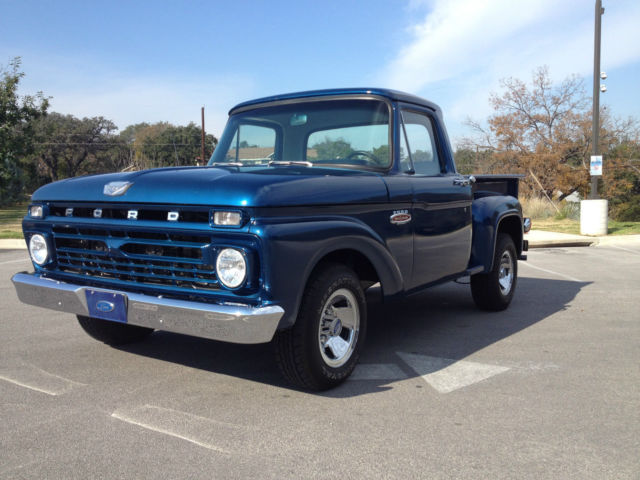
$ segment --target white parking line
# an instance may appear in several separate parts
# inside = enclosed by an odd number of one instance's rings
[[[408,365],[430,385],[440,393],[448,393],[474,384],[510,370],[510,368],[501,366],[484,364],[475,362],[434,357],[410,353],[400,352],[396,352],[401,359]]]
[[[230,454],[234,447],[244,443],[244,436],[243,427],[216,421],[211,419],[176,410],[150,405],[145,405],[131,409],[121,409],[112,413],[111,417],[146,429],[184,440],[204,448],[221,453]]]
[[[624,251],[630,253],[637,255],[640,255],[640,251],[636,251],[617,246],[604,244],[598,248],[611,248]]]
[[[19,364],[8,367],[3,367],[0,371],[0,379],[13,384],[29,389],[53,396],[61,395],[79,386],[87,386],[85,384],[68,379],[48,372],[33,365],[25,364]]]
[[[30,262],[29,258],[25,258],[23,259],[12,260],[8,261],[0,262],[0,265],[10,264],[15,263]]]
[[[26,384],[20,381],[0,375],[0,379],[19,386],[36,391],[50,395],[55,396],[59,394],[58,392],[50,390],[44,388]]]
[[[519,262],[519,266],[523,265],[531,268],[558,276],[574,282],[582,282],[582,281],[574,277],[561,273],[551,270],[536,266],[528,262]]]

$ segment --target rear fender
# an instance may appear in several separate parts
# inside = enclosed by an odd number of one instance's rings
[[[522,253],[523,233],[522,228],[522,211],[521,206],[517,198],[510,196],[495,195],[478,198],[473,201],[472,210],[473,231],[471,256],[469,264],[469,268],[481,265],[484,273],[492,271],[497,235],[503,229],[512,235],[518,256]],[[513,227],[517,222],[518,226]]]

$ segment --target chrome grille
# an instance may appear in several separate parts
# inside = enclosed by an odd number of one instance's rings
[[[213,262],[214,256],[209,247],[212,239],[207,235],[119,229],[66,226],[54,226],[52,230],[57,259],[56,270],[70,276],[95,279],[99,283],[111,284],[116,283],[132,287],[151,287],[189,295],[212,292],[220,289]]]

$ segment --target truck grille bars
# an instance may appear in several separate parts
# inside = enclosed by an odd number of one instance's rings
[[[112,287],[118,285],[122,288],[163,290],[172,295],[178,294],[188,296],[211,293],[219,290],[220,286],[215,272],[214,262],[215,254],[209,246],[212,242],[210,235],[146,231],[126,229],[117,227],[96,225],[92,227],[64,225],[55,225],[52,230],[56,256],[55,270],[67,276],[85,279],[95,279],[97,284]]]

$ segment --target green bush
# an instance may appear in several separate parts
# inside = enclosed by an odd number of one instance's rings
[[[562,201],[559,205],[559,209],[560,211],[555,214],[555,219],[560,220],[566,219],[579,220],[580,216],[580,206],[578,202],[570,202]]]
[[[618,221],[628,222],[631,221],[640,221],[640,204],[636,202],[628,202],[616,206],[611,213],[612,218]]]

